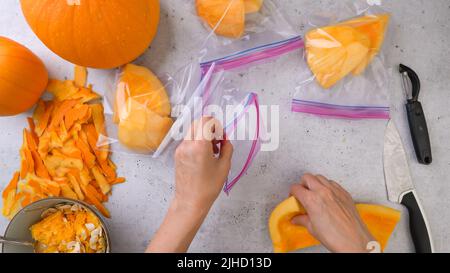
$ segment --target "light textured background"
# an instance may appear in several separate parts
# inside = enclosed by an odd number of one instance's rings
[[[192,245],[191,252],[271,252],[271,245],[267,228],[268,217],[275,205],[287,196],[290,184],[297,181],[304,172],[322,173],[341,182],[359,202],[371,202],[384,204],[402,209],[404,218],[391,239],[388,250],[392,252],[409,252],[413,250],[407,223],[408,215],[404,209],[389,203],[386,198],[382,164],[383,138],[385,123],[377,121],[354,121],[324,120],[309,116],[289,113],[288,100],[295,86],[295,64],[289,60],[282,60],[260,69],[261,77],[248,78],[249,84],[260,90],[262,104],[281,104],[281,147],[275,152],[261,154],[246,176],[235,189],[231,197],[221,196]],[[385,5],[393,12],[395,20],[391,26],[393,37],[392,42],[385,44],[388,63],[393,67],[402,61],[414,68],[421,75],[423,93],[421,98],[427,114],[433,147],[434,161],[431,166],[422,166],[416,163],[403,109],[404,99],[399,76],[394,70],[391,91],[393,111],[410,156],[412,175],[430,222],[437,250],[443,252],[450,252],[450,234],[447,229],[450,224],[450,112],[449,107],[450,65],[450,2],[446,0],[390,0]],[[150,158],[115,155],[113,160],[118,163],[120,175],[128,177],[128,183],[115,187],[111,200],[107,205],[113,216],[108,222],[112,233],[114,250],[118,252],[142,252],[162,220],[173,191],[173,173],[169,166]],[[162,20],[158,35],[150,50],[139,61],[159,73],[173,71],[192,59],[192,54],[203,29],[185,1],[175,0],[162,0]],[[12,38],[26,45],[44,60],[53,78],[72,77],[72,66],[50,52],[35,36],[26,24],[16,0],[2,0],[0,4],[0,35]],[[13,172],[19,168],[19,150],[22,139],[21,130],[26,124],[25,115],[0,119],[0,190],[10,179]],[[277,0],[279,4],[298,30],[301,30],[301,16],[320,5],[327,5],[330,1]],[[89,81],[95,83],[95,89],[101,92],[105,90],[112,73],[108,71],[91,71]],[[6,228],[7,220],[0,218],[0,233]],[[317,252],[326,251],[320,247],[308,251]],[[270,77],[271,81],[260,81],[264,77]]]

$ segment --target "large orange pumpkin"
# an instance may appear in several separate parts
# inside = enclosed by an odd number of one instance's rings
[[[48,82],[48,73],[42,61],[28,49],[16,42],[4,37],[0,37],[0,116],[6,116],[15,115],[24,112],[33,106],[44,92]]]
[[[36,34],[47,47],[61,57],[77,65],[95,68],[114,68],[128,63],[134,60],[148,48],[156,34],[160,16],[160,9],[159,0],[116,0],[112,1],[100,0],[21,0],[22,10],[28,23]]]

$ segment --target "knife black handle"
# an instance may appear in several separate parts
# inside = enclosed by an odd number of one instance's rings
[[[406,106],[409,124],[413,143],[418,161],[422,164],[428,165],[432,163],[432,155],[431,146],[428,128],[423,108],[420,102],[411,100]]]
[[[409,212],[410,226],[411,234],[415,247],[417,253],[434,253],[432,239],[429,230],[425,216],[413,190],[412,192],[406,194],[402,199],[401,204],[407,208]]]

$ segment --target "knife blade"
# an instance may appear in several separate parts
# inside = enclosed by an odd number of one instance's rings
[[[406,153],[399,133],[395,123],[391,120],[388,124],[385,134],[384,151],[383,157],[385,178],[388,195],[388,199],[392,202],[400,204],[404,206],[408,209],[411,234],[415,247],[417,253],[434,253],[434,247],[428,223],[422,206],[417,196],[411,176]]]

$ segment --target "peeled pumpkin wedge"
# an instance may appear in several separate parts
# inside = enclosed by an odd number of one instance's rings
[[[219,35],[231,38],[239,38],[244,34],[245,25],[246,5],[243,0],[196,0],[196,6],[197,14]],[[256,2],[255,0],[250,2]],[[253,10],[256,7],[252,7]]]
[[[387,28],[389,24],[390,18],[390,14],[381,14],[379,15],[369,15],[353,19],[342,23],[344,25],[353,27],[360,32],[366,34],[370,40],[369,53],[365,59],[352,73],[356,76],[362,74],[365,70],[368,65],[372,62],[375,56],[379,53],[382,46],[384,42]]]
[[[247,14],[258,12],[260,11],[264,0],[244,0],[245,8],[246,15]]]
[[[306,56],[308,65],[314,74],[319,84],[325,89],[329,89],[350,73],[367,58],[369,52],[370,40],[368,36],[358,31],[352,27],[339,25],[315,29],[310,31],[306,35]]]
[[[305,210],[295,197],[291,197],[278,205],[272,213],[269,220],[269,229],[275,253],[285,253],[307,248],[320,245],[320,242],[311,235],[305,227],[295,225],[291,223],[293,217],[306,214]],[[389,239],[400,219],[401,215],[399,211],[382,206],[361,204],[356,206],[363,221],[366,225],[369,231],[380,244],[383,251],[386,247]]]
[[[144,67],[131,64],[129,64],[124,67],[117,87],[114,108],[114,121],[118,126],[118,137],[121,143],[130,149],[140,153],[148,153],[156,150],[166,135],[173,124],[173,121],[170,117],[171,111],[171,106],[169,97],[161,81],[148,69]]]
[[[122,112],[120,121],[118,127],[118,135],[121,143],[131,149],[141,153],[146,153],[155,151],[163,140],[173,124],[173,120],[167,116],[162,116],[152,111],[132,98],[128,98],[126,110]]]
[[[278,205],[272,213],[269,220],[269,229],[275,253],[284,253],[319,245],[321,244],[312,235],[310,235],[306,228],[294,225],[291,222],[292,218],[299,215],[306,214],[306,212],[299,202],[293,197],[291,197]]]
[[[148,69],[146,67],[129,64],[123,68],[121,76],[118,83],[116,92],[115,113],[119,114],[114,117],[115,123],[119,122],[120,114],[126,107],[125,103],[127,102],[128,98],[132,98],[137,102],[145,106],[150,110],[162,116],[169,116],[171,113],[171,107],[169,98],[163,85],[159,79]]]

